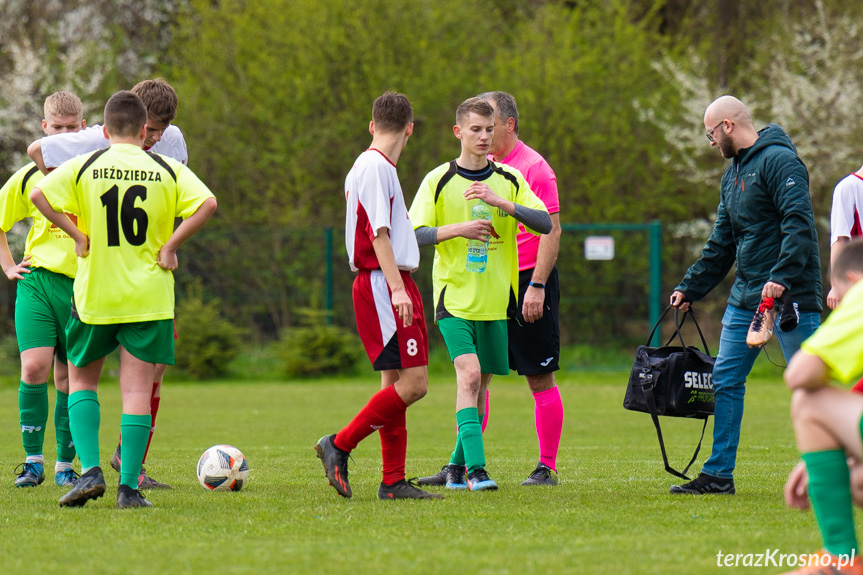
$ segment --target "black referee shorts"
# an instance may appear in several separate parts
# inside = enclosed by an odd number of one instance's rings
[[[520,375],[537,375],[549,373],[559,370],[560,337],[559,324],[559,306],[560,294],[558,272],[555,266],[546,281],[544,308],[542,318],[530,324],[524,320],[522,313],[523,300],[534,270],[530,269],[519,272],[519,281],[518,304],[516,317],[508,319],[509,353],[509,367]]]

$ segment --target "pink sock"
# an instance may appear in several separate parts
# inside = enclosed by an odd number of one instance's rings
[[[562,430],[564,411],[558,387],[556,386],[549,390],[533,394],[535,401],[535,418],[540,454],[540,462],[556,471],[556,461]]]
[[[489,404],[490,392],[487,388],[486,390],[484,412],[482,419],[481,425],[481,429],[483,434],[487,426],[489,414]]]

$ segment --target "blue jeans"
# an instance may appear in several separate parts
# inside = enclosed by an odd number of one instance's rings
[[[713,372],[713,381],[715,397],[715,409],[712,454],[702,467],[702,473],[721,478],[733,478],[742,420],[746,379],[749,374],[760,351],[747,346],[746,338],[754,313],[728,305],[723,318],[719,349]],[[801,343],[817,329],[820,323],[820,314],[814,312],[800,313],[798,326],[790,332],[784,332],[776,325],[774,335],[778,339],[787,362],[800,347]]]

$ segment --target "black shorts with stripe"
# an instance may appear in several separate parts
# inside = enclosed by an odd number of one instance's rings
[[[519,375],[537,375],[549,373],[559,370],[560,341],[559,318],[559,306],[560,294],[558,272],[556,266],[548,276],[545,286],[545,298],[542,317],[531,324],[526,322],[522,314],[524,296],[532,277],[533,269],[524,270],[519,273],[519,288],[518,303],[516,315],[508,320],[509,350],[509,369],[517,371]]]

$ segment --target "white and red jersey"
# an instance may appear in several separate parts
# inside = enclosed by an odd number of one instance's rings
[[[346,178],[345,191],[347,205],[345,231],[345,242],[352,271],[381,269],[372,244],[378,229],[388,228],[397,267],[404,271],[415,271],[419,264],[419,250],[414,230],[409,217],[395,166],[381,151],[371,148],[359,156]]]
[[[839,237],[855,238],[863,235],[863,229],[861,229],[860,212],[863,205],[863,178],[855,172],[840,180],[834,189],[831,213],[831,234],[830,245],[834,244]]]
[[[109,147],[109,141],[105,138],[100,124],[96,124],[81,131],[57,134],[43,137],[41,141],[43,160],[47,168],[52,169],[57,167],[69,159],[78,155],[94,152]],[[147,150],[155,153],[175,159],[185,165],[188,161],[188,154],[184,137],[179,128],[170,124],[163,132],[160,140]]]
[[[488,156],[493,160],[517,169],[524,177],[530,188],[545,205],[549,214],[559,213],[559,197],[555,173],[541,155],[520,140],[515,147],[506,158],[498,159]],[[527,231],[523,224],[519,223],[517,239],[518,249],[519,271],[536,268],[537,258],[540,236]]]

